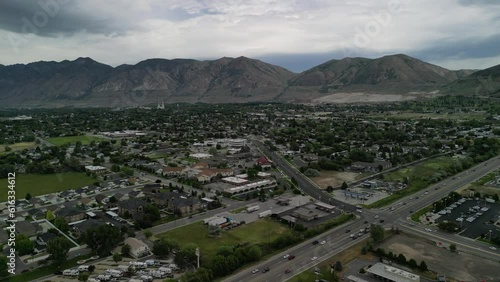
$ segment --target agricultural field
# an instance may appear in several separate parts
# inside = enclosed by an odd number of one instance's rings
[[[84,173],[70,172],[66,173],[52,174],[16,174],[16,182],[15,189],[17,198],[24,198],[28,192],[33,196],[42,195],[71,189],[75,189],[80,187],[90,185],[97,181]],[[0,196],[0,202],[6,201],[7,197],[7,193],[3,193]]]
[[[91,143],[91,141],[98,141],[107,140],[102,138],[93,136],[82,135],[80,136],[74,136],[56,137],[47,139],[47,141],[54,145],[59,146],[66,144],[74,144],[78,141],[79,141],[83,144],[81,145],[86,145]]]
[[[220,246],[237,244],[247,242],[251,244],[267,243],[272,241],[281,235],[290,231],[286,226],[269,219],[261,219],[256,221],[222,233],[218,237],[214,238],[209,237],[208,228],[202,221],[198,222],[179,228],[157,235],[158,238],[164,236],[170,238],[179,243],[180,246],[190,243],[195,243],[200,247],[201,255],[204,259],[203,264],[210,262]]]

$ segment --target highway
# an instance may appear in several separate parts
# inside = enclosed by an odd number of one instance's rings
[[[466,184],[473,182],[492,171],[500,167],[500,157],[496,157],[454,176],[450,179],[446,179],[414,194],[406,197],[393,204],[394,210],[389,206],[381,209],[365,210],[357,216],[356,220],[326,232],[278,254],[265,261],[249,267],[224,280],[228,282],[239,281],[285,281],[298,274],[312,267],[357,243],[360,239],[350,239],[350,234],[356,232],[361,228],[373,223],[378,224],[380,219],[385,219],[384,228],[398,227],[402,231],[418,235],[435,241],[440,241],[446,244],[457,244],[458,250],[493,260],[500,261],[500,252],[490,250],[486,244],[464,237],[435,230],[431,232],[426,231],[427,226],[411,222],[407,217],[411,216],[410,211],[415,212],[431,204],[435,201]],[[346,209],[356,209],[352,205],[348,205],[334,198],[321,190],[307,178],[293,168],[284,160],[269,150],[261,142],[256,142],[260,149],[287,175],[295,178],[304,192],[319,200],[339,206],[345,205]],[[286,254],[294,255],[296,259],[290,260],[282,257]],[[316,240],[327,242],[323,245],[319,244],[315,245],[311,243]],[[262,270],[267,267],[271,269],[264,274]],[[259,269],[258,273],[252,273],[252,269]],[[362,238],[369,237],[366,233]],[[363,224],[367,220],[369,224]],[[290,273],[284,273],[289,269]],[[312,260],[313,256],[318,259]],[[379,218],[375,219],[376,214]]]

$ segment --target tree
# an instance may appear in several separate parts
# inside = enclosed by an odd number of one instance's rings
[[[72,245],[66,238],[62,237],[58,237],[54,239],[47,242],[47,244],[46,248],[47,252],[50,256],[49,257],[54,263],[54,264],[59,266],[64,262],[66,261],[67,257],[67,255]]]
[[[122,256],[118,253],[114,253],[116,254],[113,254],[113,262],[114,260],[116,264],[117,263],[122,260]]]
[[[0,278],[5,277],[6,277],[9,275],[8,268],[8,264],[7,266],[8,261],[7,257],[4,255],[0,255]]]
[[[412,268],[416,268],[418,267],[417,263],[415,259],[410,259],[408,262],[409,266]]]
[[[29,201],[32,199],[32,195],[29,193],[27,193],[25,198],[28,202]]]
[[[62,217],[59,216],[54,219],[54,226],[61,231],[65,233],[67,233],[70,229],[69,225],[68,224],[63,217]]]
[[[46,219],[50,221],[53,220],[54,220],[55,217],[52,211],[51,210],[47,210],[45,216]]]
[[[82,234],[82,239],[87,245],[89,247],[100,256],[108,256],[111,251],[116,245],[122,241],[122,234],[119,228],[105,224],[99,226],[90,228]]]
[[[198,247],[196,244],[192,243],[188,243],[182,247],[180,251],[176,253],[175,258],[175,263],[180,266],[178,267],[184,268],[189,265],[195,263],[197,258],[195,252]]]
[[[420,264],[419,268],[421,269],[419,270],[426,271],[428,270],[428,268],[426,264],[425,261],[422,261]]]
[[[449,247],[449,248],[451,252],[455,252],[457,250],[457,246],[455,244],[451,244]]]
[[[334,190],[332,186],[329,185],[329,187],[328,185],[326,191],[330,193],[334,191],[332,190]]]
[[[406,258],[403,254],[399,254],[397,258],[397,261],[401,264],[405,264],[407,262]]]
[[[19,254],[21,256],[25,255],[30,254],[33,252],[34,248],[34,243],[26,236],[22,234],[20,235],[18,235],[16,239],[16,250]]]
[[[111,167],[111,171],[114,172],[120,172],[120,166],[117,164],[113,164]]]
[[[247,171],[248,178],[249,180],[253,180],[257,178],[258,174],[258,170],[253,168],[249,168]]]
[[[348,188],[348,184],[344,181],[341,186],[342,191],[343,190],[346,190]]]
[[[88,270],[90,273],[93,273],[95,269],[95,265],[89,265]]]
[[[130,255],[131,247],[129,244],[124,244],[121,249],[121,251],[122,255],[127,256],[129,256]]]
[[[342,271],[343,267],[341,262],[340,261],[336,261],[335,265],[334,269],[335,267],[335,270],[339,272]]]
[[[152,249],[153,254],[161,258],[164,258],[168,256],[173,250],[177,250],[179,247],[177,243],[171,239],[167,238],[168,237],[163,237],[154,242]]]
[[[89,277],[89,274],[84,272],[85,273],[80,273],[78,277],[78,280],[81,281],[87,281]]]
[[[382,241],[384,237],[384,229],[382,226],[378,225],[372,225],[370,229],[370,233],[372,238],[375,243],[378,243]]]

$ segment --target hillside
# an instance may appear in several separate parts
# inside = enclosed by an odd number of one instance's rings
[[[471,95],[489,96],[496,97],[500,97],[500,64],[492,67],[482,70],[473,73],[466,77],[458,79],[450,83],[443,87],[442,92],[448,94]]]
[[[417,91],[433,91],[450,82],[466,75],[471,72],[466,70],[458,71],[453,71],[401,54],[381,57],[376,59],[356,58],[347,58],[340,60],[332,60],[302,73],[292,80],[290,85],[296,87],[312,87],[324,93],[347,92],[351,92],[356,91],[360,92],[405,93]]]

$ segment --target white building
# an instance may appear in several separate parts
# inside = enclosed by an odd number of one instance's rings
[[[367,272],[378,278],[386,279],[384,281],[403,282],[420,282],[420,276],[400,269],[398,268],[381,263],[377,263],[369,268]]]
[[[140,240],[137,239],[132,237],[127,237],[129,238],[125,239],[124,243],[129,245],[131,250],[130,251],[130,255],[136,258],[142,257],[150,254],[151,252],[149,246]]]

